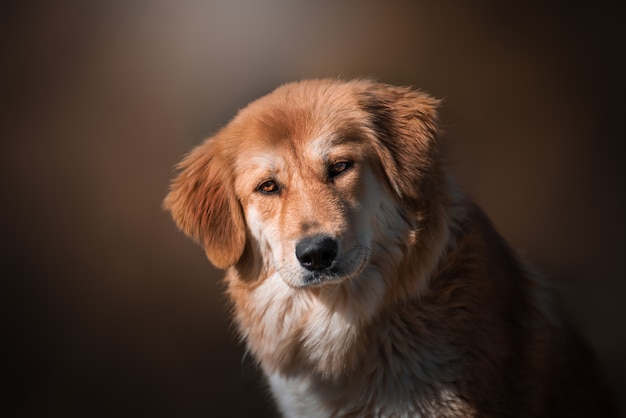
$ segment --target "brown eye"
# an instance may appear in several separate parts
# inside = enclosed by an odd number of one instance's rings
[[[272,180],[268,180],[260,184],[257,188],[258,191],[264,194],[271,194],[275,193],[279,191],[279,188],[276,182]]]
[[[347,170],[352,167],[353,163],[349,161],[340,161],[336,163],[335,163],[330,167],[329,172],[329,177],[332,179],[341,174]]]

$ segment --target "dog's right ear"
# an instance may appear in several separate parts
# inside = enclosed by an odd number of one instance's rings
[[[163,205],[170,213],[180,229],[203,246],[208,258],[216,267],[224,269],[234,265],[242,256],[246,240],[245,224],[241,208],[234,192],[232,175],[224,156],[216,144],[215,138],[210,138],[190,152],[176,167],[181,171],[173,181]]]

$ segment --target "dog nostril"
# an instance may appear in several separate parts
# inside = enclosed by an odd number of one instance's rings
[[[296,246],[296,256],[302,266],[311,271],[315,271],[322,270],[331,266],[334,261],[337,254],[337,243],[333,238],[321,235],[315,235],[317,236],[308,237],[300,241]]]

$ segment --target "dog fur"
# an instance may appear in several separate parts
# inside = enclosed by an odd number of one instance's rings
[[[213,265],[227,270],[226,283],[239,333],[264,372],[282,415],[290,417],[370,416],[391,417],[558,417],[609,416],[605,390],[598,382],[592,356],[562,320],[545,279],[511,251],[480,209],[459,191],[445,171],[438,153],[437,101],[420,91],[368,81],[312,80],[287,84],[246,107],[223,129],[193,150],[182,162],[164,204],[180,228],[202,245]]]

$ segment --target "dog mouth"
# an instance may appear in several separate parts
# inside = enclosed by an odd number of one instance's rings
[[[365,247],[355,247],[347,254],[341,258],[335,259],[331,265],[325,268],[311,271],[312,270],[300,271],[295,276],[301,276],[295,280],[291,277],[292,280],[286,280],[289,285],[296,288],[304,288],[317,287],[342,282],[356,277],[362,273],[368,263],[371,251]]]

